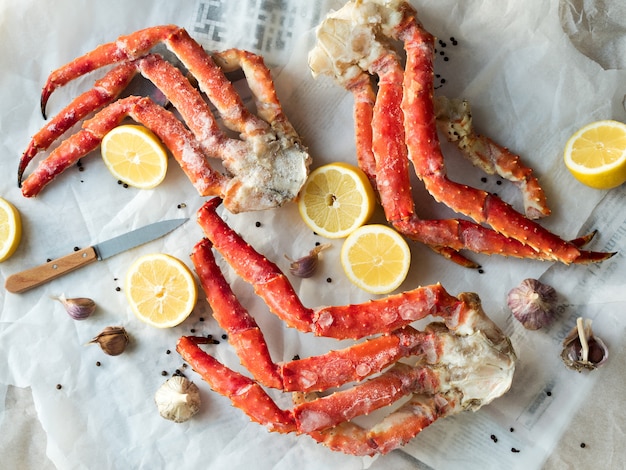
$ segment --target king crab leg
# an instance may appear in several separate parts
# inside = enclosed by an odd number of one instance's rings
[[[232,212],[271,208],[293,199],[306,179],[310,158],[284,113],[277,98],[270,73],[260,57],[248,52],[232,50],[217,54],[216,59],[230,71],[236,66],[243,69],[256,100],[259,116],[248,110],[221,68],[182,28],[169,25],[144,29],[101,46],[55,71],[50,75],[42,92],[41,106],[44,113],[49,98],[55,89],[78,77],[107,65],[122,63],[96,83],[96,89],[83,94],[62,111],[63,118],[53,118],[54,126],[48,126],[36,134],[20,162],[17,175],[20,183],[26,167],[38,150],[46,148],[70,127],[88,114],[105,106],[118,96],[135,73],[139,72],[155,84],[177,109],[199,142],[206,156],[220,158],[226,172],[215,185],[216,174],[206,162],[194,157],[195,175],[210,174],[209,181],[192,180],[202,195],[219,195]],[[72,156],[54,152],[21,184],[24,196],[34,196],[59,172],[66,168],[71,160],[79,158],[77,151],[72,150]],[[173,52],[196,79],[201,90],[215,107],[226,127],[240,135],[240,139],[229,138],[218,126],[206,101],[179,70],[149,50],[159,43],[164,43]],[[84,144],[79,150],[89,152],[94,148]],[[92,120],[102,119],[101,110]]]
[[[609,258],[613,254],[581,251],[579,242],[591,239],[583,236],[574,243],[565,241],[519,213],[496,196],[469,186],[456,183],[448,179],[438,139],[433,102],[433,37],[421,27],[413,7],[401,0],[388,2],[370,1],[349,2],[340,10],[329,15],[318,29],[318,43],[308,60],[314,74],[327,73],[355,95],[355,112],[357,160],[377,189],[388,220],[405,236],[427,244],[436,251],[465,266],[477,266],[457,252],[463,248],[481,253],[560,261],[567,264],[596,262]],[[420,220],[414,212],[405,158],[412,163],[417,174],[435,200],[442,202],[455,211],[471,217],[476,224],[462,219],[438,220]],[[392,39],[403,41],[407,55],[407,64],[403,74],[395,52],[389,47]],[[378,75],[378,90],[371,114],[363,110],[372,102],[365,76]],[[521,178],[519,162],[513,159],[513,178]],[[504,174],[504,165],[500,160],[497,165]],[[489,224],[493,230],[483,227],[482,223]],[[374,152],[366,150],[370,143]],[[372,134],[366,129],[371,126]]]
[[[545,194],[533,174],[533,170],[522,163],[520,157],[514,154],[487,137],[474,132],[470,107],[468,101],[456,99],[452,100],[443,96],[434,97],[436,118],[438,127],[450,142],[455,143],[463,155],[474,165],[491,175],[496,174],[512,182],[519,188],[522,195],[526,218],[535,219],[548,216],[551,212],[547,205]]]
[[[226,224],[216,211],[221,202],[218,198],[213,198],[205,203],[198,212],[198,222],[213,246],[232,267],[241,278],[252,285],[256,293],[264,300],[271,310],[289,326],[305,332],[311,332],[317,336],[331,337],[338,339],[355,339],[378,333],[389,332],[429,315],[441,316],[448,323],[452,325],[461,322],[467,313],[462,302],[450,294],[439,284],[419,287],[412,290],[360,305],[332,306],[313,308],[305,307],[297,296],[289,280],[276,264],[270,261],[237,235],[235,231]],[[246,263],[241,263],[240,259],[245,259]]]
[[[440,357],[443,349],[437,338],[432,332],[422,332],[408,326],[393,331],[345,349],[332,351],[325,355],[295,360],[278,365],[273,362],[263,335],[255,320],[239,302],[226,281],[213,256],[211,241],[204,239],[194,247],[191,257],[203,289],[212,308],[214,317],[218,323],[228,334],[228,341],[234,348],[242,364],[254,377],[262,385],[287,391],[298,391],[307,392],[324,390],[342,385],[349,382],[361,380],[368,376],[379,372],[404,357],[413,356],[426,357],[431,362]]]
[[[37,172],[30,175],[22,184],[22,192],[26,195],[31,195],[85,155],[99,146],[103,137],[128,116],[152,130],[170,151],[199,192],[204,195],[222,193],[227,181],[225,177],[208,166],[202,149],[193,134],[171,113],[145,97],[132,96],[114,102],[83,124],[83,129],[62,142],[51,154],[48,158],[39,163]]]
[[[63,111],[58,114],[32,138],[20,161],[18,169],[18,186],[22,185],[23,174],[28,165],[39,152],[48,149],[53,142],[78,122],[89,114],[109,104],[118,97],[121,90],[127,87],[136,74],[136,68],[133,62],[122,64],[110,71],[102,78],[94,83],[94,87],[73,100]]]
[[[373,182],[385,211],[385,216],[399,232],[411,239],[426,244],[439,253],[466,267],[477,267],[474,263],[459,254],[458,250],[467,249],[477,252],[546,260],[553,259],[549,255],[473,222],[462,219],[428,220],[418,219],[411,194],[408,156],[405,141],[404,119],[402,113],[393,113],[389,110],[399,110],[403,92],[403,74],[396,56],[391,53],[372,63],[371,70],[380,77],[378,81],[378,93],[374,101],[360,98],[361,94],[367,96],[372,84],[360,77],[350,89],[355,95],[355,120],[361,124],[357,127],[356,144],[359,165]],[[363,120],[371,116],[371,122],[368,126]],[[367,132],[362,129],[372,130]]]
[[[208,200],[199,212],[201,226],[209,238],[199,242],[193,250],[192,259],[215,318],[225,330],[243,365],[255,378],[250,379],[221,364],[200,348],[208,338],[182,337],[176,348],[182,356],[216,391],[229,397],[234,405],[249,415],[251,419],[277,431],[305,433],[335,450],[361,455],[385,453],[403,444],[440,417],[466,409],[475,409],[506,392],[510,385],[515,356],[508,339],[485,314],[476,295],[465,293],[453,298],[439,284],[431,289],[418,288],[403,295],[373,300],[362,304],[308,309],[300,303],[286,278],[273,263],[253,249],[215,213],[220,199]],[[277,314],[302,331],[338,338],[356,338],[369,337],[368,341],[321,355],[277,364],[272,361],[264,338],[254,319],[240,304],[218,268],[212,252],[213,247],[244,278]],[[410,403],[391,413],[379,424],[368,430],[349,421],[354,418],[393,404],[406,396]],[[260,385],[295,391],[293,410],[281,410]],[[415,330],[407,324],[429,314],[440,316],[446,323],[431,323],[422,331]],[[321,331],[315,326],[321,310],[339,326]],[[352,382],[352,387],[323,396],[318,393]],[[414,365],[397,362],[403,358],[410,358]],[[360,329],[345,329],[357,325],[366,325]],[[382,322],[371,320],[374,316],[382,318]]]

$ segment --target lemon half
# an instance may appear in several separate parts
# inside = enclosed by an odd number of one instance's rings
[[[300,193],[298,205],[301,216],[305,223],[316,233],[327,238],[343,238],[368,221],[374,211],[376,200],[374,192],[364,172],[355,166],[339,162],[322,166],[311,172]]]
[[[166,176],[167,168],[167,152],[157,136],[145,127],[137,125],[123,125],[116,127],[106,134],[101,143],[101,152],[104,163],[115,178],[133,187],[144,189],[151,189],[160,184]]]
[[[20,242],[22,233],[22,228],[21,217],[17,209],[10,203],[1,197],[0,197],[0,262],[5,261],[13,255],[17,248]]]
[[[407,243],[401,235],[393,229],[387,226],[379,224],[363,225],[349,235],[344,242],[341,251],[341,264],[348,278],[356,285],[369,293],[378,294],[386,294],[398,288],[406,278],[410,267],[411,259],[410,250]]]
[[[137,317],[144,322],[159,328],[166,328],[175,326],[183,322],[191,313],[197,301],[197,285],[194,277],[189,268],[180,260],[167,254],[155,253],[145,255],[137,259],[130,267],[127,272],[125,282],[125,292],[131,308]]]
[[[588,186],[599,189],[610,189],[618,186],[626,182],[626,124],[612,120],[603,120],[590,123],[580,129],[572,135],[565,146],[564,155],[564,161],[567,168],[577,180]]]

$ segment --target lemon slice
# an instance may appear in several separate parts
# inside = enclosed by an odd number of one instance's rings
[[[145,127],[137,125],[122,125],[115,128],[105,135],[101,144],[101,153],[105,164],[115,178],[131,186],[142,189],[150,189],[155,187],[164,180],[167,170],[167,152],[157,136]]]
[[[181,260],[166,254],[154,253],[142,256],[131,265],[127,272],[125,282],[125,292],[132,310],[139,319],[146,323],[159,328],[166,328],[175,326],[181,323],[190,315],[197,301],[197,286],[194,278],[188,267]]]
[[[11,257],[16,250],[21,240],[22,229],[21,218],[19,213],[13,205],[4,199],[0,197],[0,262],[4,261]]]
[[[587,186],[599,189],[610,189],[618,186],[626,181],[626,124],[611,120],[603,120],[588,124],[572,135],[565,146],[564,155],[565,165],[576,179]]]
[[[368,221],[374,211],[376,198],[373,190],[365,174],[358,168],[348,164],[339,162],[330,164],[317,168],[310,174],[301,191],[298,203],[300,214],[305,223],[316,233],[327,238],[343,238]]]
[[[408,245],[402,236],[394,230],[384,225],[373,224],[360,227],[347,237],[343,244],[341,252],[341,264],[348,278],[356,285],[367,292],[375,294],[386,294],[398,288],[406,278],[410,267],[411,257]]]

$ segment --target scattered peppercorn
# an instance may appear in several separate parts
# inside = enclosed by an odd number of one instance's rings
[[[168,348],[166,351],[166,355],[167,353],[168,355],[172,353],[171,352]]]
[[[100,361],[96,361],[95,365],[98,367],[102,366],[101,365],[101,362]]]
[[[57,384],[56,387],[57,390],[59,390],[63,387],[62,386],[61,384]]]
[[[510,429],[510,432],[514,432],[514,428],[512,426]]]
[[[187,207],[186,206],[186,204],[185,203],[181,203],[177,205],[178,210],[179,209]]]
[[[511,452],[515,453],[519,453],[521,451],[515,448],[511,448]]]
[[[122,290],[121,289],[119,286],[114,289],[118,292]]]
[[[487,178],[486,177],[482,177],[481,180],[481,182],[485,183],[487,182]]]
[[[547,391],[546,395],[550,397],[551,395],[552,397],[552,392],[551,391]]]
[[[258,227],[256,228],[261,227],[262,223],[261,225],[261,222],[257,221],[255,224],[255,226]]]
[[[300,358],[301,357],[297,354],[293,356],[292,360],[299,360]]]
[[[195,333],[196,329],[195,331],[195,328],[191,328],[190,331],[191,333]]]
[[[502,185],[502,180],[497,180],[496,183],[498,185]]]
[[[77,246],[76,246],[72,249],[75,251],[79,251],[81,249]]]
[[[168,374],[168,372],[164,370],[161,372],[162,377],[163,376],[167,376]]]
[[[479,268],[478,271],[479,274],[484,274],[485,271],[481,268]]]
[[[586,446],[586,445],[584,442],[580,444],[580,446],[581,448],[585,448]]]
[[[226,334],[222,334],[221,338],[224,340],[227,340],[228,336]]]
[[[204,322],[205,321],[204,317],[200,317],[199,320],[200,322]]]
[[[326,280],[327,283],[332,283],[332,278],[328,277]]]
[[[499,442],[498,441],[497,437],[493,434],[492,433],[490,437],[491,439],[494,443],[495,443]]]

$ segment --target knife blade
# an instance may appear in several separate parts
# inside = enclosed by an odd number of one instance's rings
[[[42,265],[19,272],[9,276],[5,282],[5,287],[8,292],[15,293],[20,293],[41,285],[93,262],[106,259],[120,253],[157,239],[169,233],[186,222],[188,218],[174,219],[157,222],[131,231],[102,242],[50,261]]]

